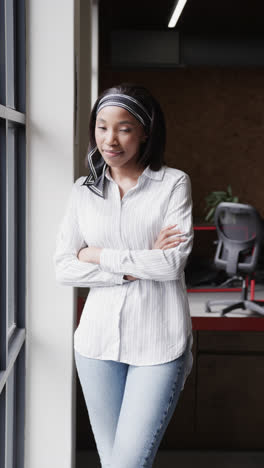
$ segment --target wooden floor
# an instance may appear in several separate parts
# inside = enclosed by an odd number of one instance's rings
[[[152,468],[225,468],[264,468],[264,451],[245,452],[214,451],[186,451],[182,450],[178,451],[171,451],[159,450]],[[97,452],[93,451],[85,451],[76,453],[76,468],[101,468],[100,462]]]

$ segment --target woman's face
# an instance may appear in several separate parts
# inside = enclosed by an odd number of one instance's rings
[[[145,141],[146,137],[143,125],[129,112],[121,107],[113,106],[106,106],[98,113],[95,128],[95,138],[98,149],[108,165],[114,167],[135,167],[136,160],[139,154],[141,144]]]

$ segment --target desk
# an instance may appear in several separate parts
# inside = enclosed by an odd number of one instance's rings
[[[206,313],[204,305],[207,299],[218,299],[225,297],[237,300],[241,294],[237,292],[221,292],[215,293],[211,291],[207,293],[188,293],[192,321],[194,342],[193,349],[194,364],[185,386],[161,447],[165,449],[244,450],[264,450],[264,441],[262,436],[264,424],[264,401],[263,397],[264,379],[264,317],[257,316],[247,311],[239,310],[230,312],[227,316],[221,317],[219,312]],[[255,295],[258,300],[264,297],[264,286],[257,285]]]
[[[227,314],[227,316],[220,316],[220,311],[224,306],[216,306],[213,308],[217,312],[205,313],[205,304],[207,300],[221,300],[230,299],[235,301],[239,301],[240,293],[236,291],[219,291],[215,292],[211,290],[204,292],[204,290],[199,293],[188,292],[188,298],[190,306],[193,328],[195,330],[201,330],[252,331],[264,331],[264,317],[258,316],[254,313],[247,310],[238,309]],[[264,296],[264,285],[257,285],[254,289],[254,295],[253,299],[259,300],[263,300]],[[252,291],[250,291],[249,297],[252,298]]]
[[[192,320],[194,341],[193,350],[194,364],[190,375],[187,380],[174,414],[166,433],[165,438],[161,445],[163,449],[248,450],[264,449],[264,443],[262,435],[264,424],[264,401],[263,397],[264,379],[264,316],[255,316],[249,312],[241,310],[233,311],[223,317],[219,316],[219,312],[209,313],[204,312],[204,305],[207,299],[219,299],[224,296],[236,300],[240,297],[238,292],[221,292],[215,293],[211,292],[205,293],[188,293]],[[257,285],[255,295],[258,300],[264,297],[264,287]]]
[[[264,318],[202,318],[198,325],[204,329],[193,330],[194,340],[193,353],[194,361],[193,368],[187,380],[166,435],[163,448],[172,449],[239,450],[264,450],[263,434],[264,420],[264,401],[263,397],[264,379],[264,332],[258,329],[263,328]],[[255,322],[257,319],[259,323],[257,331],[232,331],[231,326],[238,327],[240,322],[246,321],[249,328],[251,321]],[[225,321],[230,330],[206,330],[206,319],[208,325],[212,326]]]

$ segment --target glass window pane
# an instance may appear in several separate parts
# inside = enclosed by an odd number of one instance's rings
[[[16,109],[21,112],[25,114],[26,108],[25,96],[26,84],[26,25],[25,14],[26,16],[25,0],[16,0],[14,5],[15,9],[14,15],[15,17],[16,30],[15,35],[15,99]]]
[[[16,177],[15,181],[16,191],[16,215],[15,219],[16,233],[16,251],[19,253],[16,256],[16,283],[17,287],[16,294],[15,315],[14,320],[19,328],[25,328],[25,305],[26,283],[26,273],[25,269],[26,261],[26,220],[26,156],[25,127],[21,125],[16,128]]]
[[[8,126],[7,143],[7,292],[8,324],[9,334],[13,328],[15,320],[15,307],[16,299],[15,301],[16,287],[15,260],[16,253],[15,248],[15,171],[15,128]]]
[[[7,450],[6,454],[7,468],[14,468],[14,445],[15,411],[14,401],[15,389],[15,368],[16,364],[15,363],[9,375],[7,383],[7,426],[6,430],[7,434]]]
[[[8,107],[15,108],[15,95],[14,91],[15,87],[15,63],[14,59],[15,53],[14,30],[14,11],[13,0],[9,0],[5,3],[6,7],[6,62],[7,84],[7,89],[6,104]]]
[[[1,178],[0,191],[0,272],[1,276],[0,287],[0,370],[6,368],[6,122],[2,119],[0,119],[0,174]]]
[[[24,442],[25,420],[25,341],[16,360],[15,375],[15,415],[14,444],[14,459],[14,468],[24,468]]]
[[[0,104],[5,105],[6,100],[5,91],[5,86],[6,82],[5,77],[5,7],[4,9],[5,4],[4,0],[0,0]]]
[[[5,444],[6,424],[5,412],[6,404],[6,387],[5,385],[0,395],[0,467],[5,467],[5,454],[6,456],[5,448]]]

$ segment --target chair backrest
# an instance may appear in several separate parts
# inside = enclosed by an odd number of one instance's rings
[[[218,243],[214,261],[217,267],[225,270],[228,275],[234,275],[238,273],[245,274],[250,273],[255,271],[259,256],[263,240],[263,222],[258,212],[252,205],[228,202],[222,202],[217,207],[215,211],[214,218],[219,242]]]

